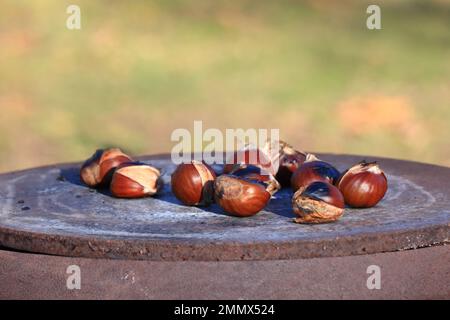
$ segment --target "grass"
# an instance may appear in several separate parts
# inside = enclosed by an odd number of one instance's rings
[[[34,2],[8,0],[3,2],[0,17],[0,132],[0,172],[61,161],[81,160],[101,145],[117,145],[137,154],[171,151],[170,133],[176,128],[192,128],[194,120],[204,120],[204,127],[229,128],[280,128],[282,137],[299,148],[320,152],[353,153],[394,157],[450,165],[450,13],[450,1],[381,1],[382,30],[370,31],[365,28],[367,1],[258,1],[254,0],[240,1],[137,1],[132,3],[104,1],[78,1],[82,15],[82,30],[70,31],[65,28],[67,2],[42,1]]]

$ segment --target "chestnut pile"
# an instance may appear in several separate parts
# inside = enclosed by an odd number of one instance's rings
[[[364,161],[357,164],[340,174],[338,170],[328,163],[320,160],[314,156],[308,155],[305,162],[292,174],[291,181],[291,185],[294,192],[292,203],[293,209],[297,216],[294,222],[301,223],[323,223],[335,221],[343,215],[345,204],[351,207],[358,208],[366,208],[375,206],[384,196],[387,190],[387,178],[376,162],[368,163]]]
[[[157,194],[162,188],[163,184],[160,171],[152,166],[143,163],[137,162],[117,148],[109,148],[111,149],[98,150],[82,165],[80,173],[81,180],[88,186],[94,188],[109,188],[113,196],[121,198],[138,198]]]
[[[224,211],[233,216],[246,217],[254,215],[265,208],[274,194],[283,187],[291,187],[294,192],[292,199],[293,212],[298,216],[293,220],[298,223],[325,223],[335,221],[341,217],[346,205],[357,208],[365,208],[375,206],[383,197],[387,190],[387,180],[385,175],[375,162],[369,163],[363,161],[353,166],[341,174],[333,165],[319,159],[313,155],[298,151],[281,141],[278,157],[279,165],[277,172],[270,171],[258,163],[264,153],[257,149],[256,163],[249,163],[249,155],[247,149],[243,155],[241,163],[236,163],[236,154],[233,165],[225,165],[223,172],[219,175],[207,164],[203,162],[193,162],[179,165],[172,175],[172,193],[185,205],[195,205],[206,206],[214,202],[218,204]]]
[[[239,217],[247,217],[255,215],[266,207],[273,195],[283,187],[291,187],[293,191],[292,204],[293,212],[297,215],[293,222],[311,224],[333,222],[342,217],[346,205],[357,208],[366,208],[375,206],[384,196],[387,190],[387,178],[376,162],[361,162],[353,166],[341,174],[333,165],[319,159],[313,155],[298,151],[286,143],[280,141],[280,148],[275,159],[268,158],[268,152],[261,150],[243,150],[238,158],[238,152],[234,154],[233,164],[228,164],[216,171],[204,161],[193,161],[179,165],[171,176],[171,189],[176,198],[186,206],[208,206],[215,202],[228,214]],[[136,198],[155,195],[161,190],[163,185],[160,171],[152,166],[134,161],[118,148],[99,150],[81,166],[81,180],[90,187],[109,187],[113,196],[123,198]],[[250,157],[250,152],[257,152],[256,157]],[[250,163],[249,158],[255,158],[257,163]],[[278,165],[276,171],[273,165],[276,161]]]

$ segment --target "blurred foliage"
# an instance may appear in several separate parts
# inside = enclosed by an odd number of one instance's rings
[[[2,0],[0,14],[0,171],[86,158],[99,146],[117,145],[134,154],[169,152],[174,144],[169,139],[174,128],[193,128],[193,120],[204,120],[204,128],[280,128],[282,137],[300,149],[318,152],[351,153],[392,157],[450,165],[450,1],[377,1],[382,11],[382,30],[367,30],[366,24],[368,1],[279,1],[257,0],[231,1],[220,0],[124,1],[46,1]],[[81,7],[82,30],[69,30],[65,27],[68,5],[74,3]]]

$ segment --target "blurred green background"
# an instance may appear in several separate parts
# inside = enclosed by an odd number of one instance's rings
[[[192,129],[194,120],[203,120],[204,128],[280,128],[282,138],[300,149],[317,152],[349,153],[384,156],[450,165],[450,1],[271,1],[261,0],[227,1],[218,0],[172,1],[50,1],[0,0],[0,172],[64,161],[81,160],[88,157],[98,146],[117,145],[134,154],[169,152],[174,145],[169,136],[175,128]],[[366,29],[367,6],[374,3],[381,5],[382,31]],[[81,8],[82,30],[68,30],[66,26],[68,4],[77,4]]]

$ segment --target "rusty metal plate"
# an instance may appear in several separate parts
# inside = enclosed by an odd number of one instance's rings
[[[389,159],[354,156],[320,155],[323,159],[332,163],[342,170],[363,159],[378,160],[388,176],[389,189],[384,199],[376,207],[369,209],[347,209],[343,217],[336,223],[317,225],[300,225],[292,222],[291,191],[287,189],[277,193],[266,210],[250,218],[239,218],[227,216],[217,205],[207,208],[186,207],[180,204],[170,192],[170,174],[175,169],[168,156],[145,156],[141,160],[163,169],[166,184],[163,194],[157,197],[133,200],[115,199],[106,192],[97,192],[82,185],[78,176],[79,164],[56,165],[0,175],[0,246],[32,252],[69,256],[126,259],[172,260],[249,260],[286,259],[350,255],[402,250],[445,243],[449,242],[450,220],[450,168]]]

